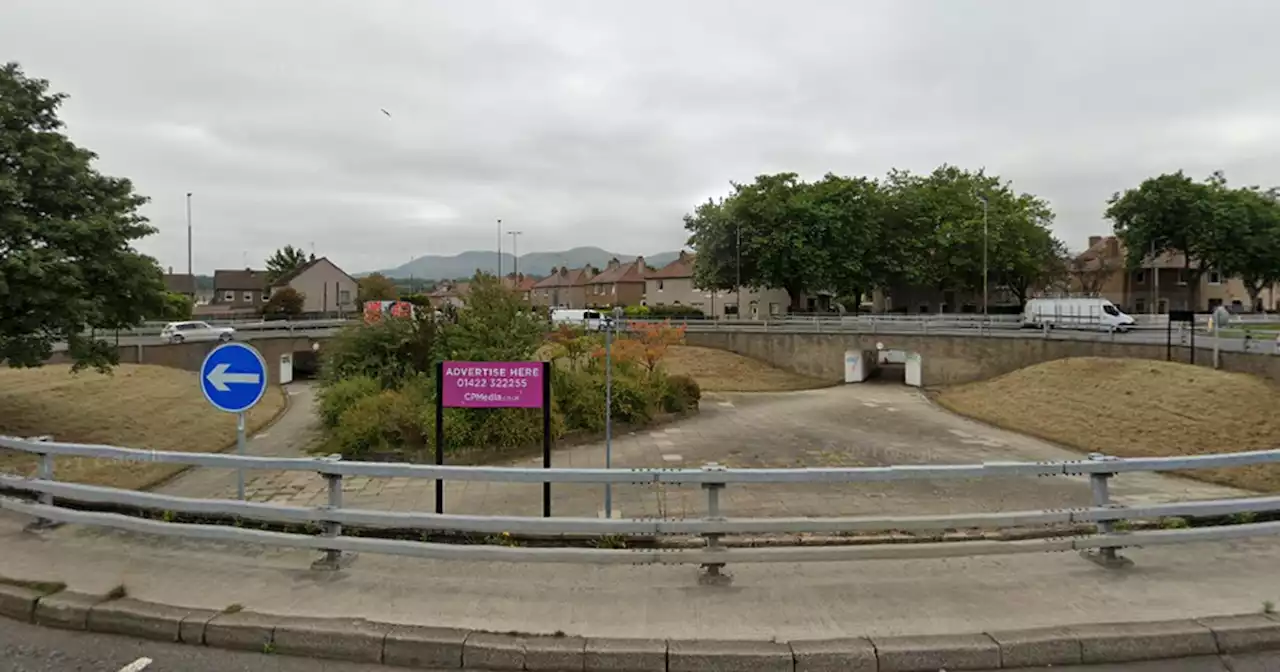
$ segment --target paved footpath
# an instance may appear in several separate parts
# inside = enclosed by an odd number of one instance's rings
[[[620,436],[613,444],[614,467],[698,467],[710,462],[739,467],[863,466],[1015,460],[1027,461],[1080,459],[1081,454],[1039,440],[958,417],[934,405],[915,390],[897,385],[869,384],[790,393],[706,395],[701,415],[661,428]],[[1091,502],[1087,479],[1073,477],[917,481],[856,484],[738,486],[727,488],[721,500],[725,515],[739,517],[963,513],[1087,506]],[[446,512],[474,514],[541,515],[541,484],[454,482],[446,484]],[[705,496],[696,486],[614,486],[615,516],[681,518],[697,516],[705,511]],[[356,478],[344,481],[344,504],[349,507],[407,511],[433,511],[435,498],[433,480]],[[1112,489],[1117,502],[1132,504],[1232,496],[1239,491],[1186,479],[1152,474],[1128,474],[1115,478]],[[281,421],[249,444],[250,454],[297,455],[319,439],[309,387],[292,388],[292,406]],[[313,507],[327,501],[322,478],[308,472],[249,472],[245,494],[251,500]],[[162,493],[229,499],[235,496],[234,474],[225,470],[198,470],[161,488]],[[556,484],[553,488],[553,514],[566,516],[598,516],[603,510],[603,485]],[[603,467],[606,459],[603,443],[556,450],[552,464],[565,467]],[[539,467],[541,457],[508,463]]]

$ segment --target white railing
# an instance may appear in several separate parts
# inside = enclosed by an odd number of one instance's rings
[[[1076,550],[1107,566],[1127,562],[1116,553],[1125,547],[1221,540],[1280,534],[1280,522],[1251,522],[1251,514],[1280,512],[1280,496],[1165,503],[1131,507],[1117,506],[1109,496],[1109,482],[1116,475],[1280,463],[1280,450],[1179,457],[1121,459],[1095,454],[1086,459],[1056,462],[1008,462],[844,468],[732,469],[710,464],[700,469],[599,469],[448,466],[343,461],[337,458],[284,458],[159,451],[0,437],[0,446],[40,456],[36,476],[0,475],[0,508],[38,518],[37,527],[59,522],[95,525],[177,537],[246,542],[324,550],[320,565],[337,569],[344,551],[374,552],[427,558],[522,562],[569,562],[603,564],[698,564],[715,577],[725,564],[964,556]],[[850,484],[891,481],[1084,476],[1090,480],[1092,499],[1079,508],[912,516],[726,518],[719,502],[726,487],[766,484]],[[689,519],[628,519],[465,515],[356,509],[343,506],[344,477],[432,479],[440,493],[446,480],[528,483],[619,484],[702,487],[706,494],[705,516]],[[242,501],[197,499],[55,481],[55,458],[68,456],[220,468],[314,472],[328,484],[328,504],[314,508]],[[1075,524],[1095,526],[1095,533],[1065,532],[1041,539],[733,548],[723,544],[724,535],[829,533],[838,534],[888,530],[935,531]],[[700,548],[597,548],[562,545],[533,548],[345,536],[343,526],[438,532],[527,535],[699,535],[704,542]],[[101,505],[214,517],[226,521],[245,519],[282,525],[315,524],[321,534],[243,529],[236,525],[179,523],[83,509]],[[1239,523],[1181,529],[1117,530],[1114,523],[1177,516],[1226,516],[1241,513]]]

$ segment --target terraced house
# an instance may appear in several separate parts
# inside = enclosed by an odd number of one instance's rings
[[[701,311],[708,316],[734,317],[739,315],[739,295],[744,306],[741,316],[745,318],[759,319],[786,314],[790,303],[789,293],[780,289],[752,289],[744,287],[740,293],[735,290],[710,291],[695,287],[693,279],[696,255],[682,251],[677,259],[662,268],[647,273],[645,279],[645,303],[650,306],[688,306]]]
[[[533,284],[530,290],[531,301],[534,306],[548,308],[558,307],[563,308],[585,308],[587,304],[585,282],[596,270],[589,266],[577,269],[570,269],[563,266],[555,270],[547,277]]]
[[[645,301],[647,268],[642,255],[631,262],[623,263],[616,258],[611,259],[600,273],[592,276],[585,281],[585,299],[587,307],[602,307],[640,305]]]

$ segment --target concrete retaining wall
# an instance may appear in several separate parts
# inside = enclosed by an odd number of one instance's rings
[[[146,364],[163,366],[198,372],[205,357],[219,343],[210,341],[178,344],[128,345],[118,346],[119,362],[129,364]],[[272,385],[279,384],[280,362],[283,355],[291,355],[296,352],[311,352],[313,344],[325,342],[325,337],[306,337],[285,336],[281,337],[261,337],[245,342],[256,348],[262,355],[269,371],[268,382]],[[46,364],[66,364],[72,362],[64,350],[53,354]]]
[[[1097,341],[1082,341],[1033,338],[954,336],[921,334],[901,335],[877,334],[834,334],[763,332],[687,332],[687,344],[722,349],[758,359],[785,370],[830,382],[844,381],[844,356],[846,351],[874,350],[877,343],[883,343],[886,349],[897,349],[920,354],[922,362],[922,385],[939,386],[984,380],[1042,362],[1071,357],[1102,357],[1165,360],[1166,345]],[[1224,351],[1221,355],[1222,370],[1258,375],[1280,383],[1280,356]],[[1176,346],[1173,352],[1175,361],[1187,361],[1190,349]],[[1202,349],[1197,354],[1197,364],[1211,365],[1211,351]]]

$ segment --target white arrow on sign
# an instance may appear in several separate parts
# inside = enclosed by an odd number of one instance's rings
[[[226,392],[230,390],[227,383],[238,384],[252,384],[256,385],[260,383],[260,375],[255,373],[228,373],[229,364],[222,363],[215,366],[207,375],[207,379],[214,388],[220,392]]]

